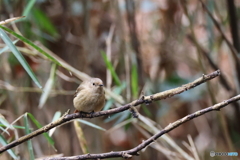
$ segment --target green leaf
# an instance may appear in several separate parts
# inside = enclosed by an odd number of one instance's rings
[[[42,128],[42,126],[35,118],[31,113],[27,113],[32,122],[38,127],[36,128]],[[54,148],[54,142],[52,138],[46,133],[43,133],[44,136],[47,140],[50,145]]]
[[[13,126],[10,124],[8,122],[5,118],[1,116],[0,119],[0,123],[5,126],[11,129],[13,129]]]
[[[8,149],[7,151],[12,158],[14,159],[18,159],[16,154],[14,153],[12,149]],[[7,142],[1,134],[0,135],[0,144],[1,142],[2,146],[6,146],[7,144]]]
[[[143,105],[142,108],[144,112],[144,114],[145,112],[147,116],[150,117],[152,116],[151,112],[149,110],[146,106]]]
[[[54,114],[53,120],[52,118],[52,122],[53,122],[60,118],[61,117],[61,113],[62,112],[58,111]],[[55,131],[56,129],[56,127],[54,128],[49,131],[49,136],[51,137]]]
[[[53,120],[52,118],[52,122],[53,122],[60,118],[61,117],[61,113],[62,112],[58,111],[54,114]]]
[[[27,3],[26,7],[23,8],[25,8],[23,14],[23,16],[27,16],[28,15],[30,11],[33,7],[36,1],[37,0],[28,0],[28,5]]]
[[[6,100],[7,96],[8,95],[4,94],[0,93],[2,94],[0,97],[0,107],[2,103]]]
[[[8,46],[14,55],[18,60],[29,75],[35,83],[39,88],[43,88],[42,87],[32,70],[29,65],[26,61],[24,57],[22,55],[17,49],[16,47],[12,42],[6,33],[1,29],[0,30],[0,36],[3,40]],[[2,27],[1,25],[0,27]]]
[[[54,25],[53,25],[51,21],[48,17],[44,12],[37,8],[33,8],[32,12],[33,11],[34,20],[36,24],[40,29],[41,30],[45,31],[56,38],[60,37],[59,36],[57,30]]]
[[[121,82],[115,71],[115,70],[112,64],[108,59],[105,52],[104,51],[100,51],[102,56],[107,68],[109,69],[107,70],[110,70],[112,76],[116,84],[119,86],[121,85]]]
[[[7,132],[5,133],[9,134],[9,132],[3,130],[5,129],[2,127],[1,126],[5,126],[1,124],[0,125],[0,130],[4,131],[2,132]]]
[[[103,121],[106,123],[111,122],[112,121],[116,119],[117,119],[117,118],[122,116],[122,114],[125,114],[125,110],[124,112],[121,112],[117,114],[114,114],[110,116],[108,116],[108,118]]]
[[[30,160],[34,160],[34,156],[32,144],[31,140],[28,140],[27,143],[28,149]],[[30,134],[31,132],[29,126],[28,120],[28,116],[27,112],[24,116],[25,133],[27,134]]]
[[[50,75],[48,80],[47,81],[45,86],[44,87],[42,94],[40,98],[39,104],[39,108],[42,108],[45,103],[46,102],[51,91],[54,84],[55,78],[56,69],[57,65],[54,63],[53,62],[51,69]]]
[[[137,67],[136,63],[133,63],[131,73],[131,85],[133,97],[136,98],[138,97],[138,76]]]
[[[124,82],[120,85],[122,86],[118,86],[113,89],[113,93],[118,94],[116,95],[120,95],[122,91],[126,88],[126,83]],[[111,98],[106,102],[105,106],[103,110],[107,110],[113,105],[114,101],[114,100],[115,99]]]
[[[6,46],[0,50],[0,55],[4,52],[10,49],[9,48],[6,44]],[[19,41],[17,40],[16,40],[12,43],[15,44]]]
[[[123,111],[123,112],[109,116],[106,120],[105,118],[104,122],[106,123],[110,122],[116,119],[117,119],[117,120],[114,125],[116,125],[120,123],[124,120],[128,118],[128,116],[129,118],[131,113],[128,111]]]
[[[122,122],[126,119],[130,117],[131,113],[129,112],[125,112],[125,114],[121,114],[121,117],[116,121],[114,125],[116,125]],[[123,112],[122,111],[122,113],[123,113]]]
[[[83,120],[79,119],[76,121],[80,121],[79,122],[87,125],[94,128],[104,131],[105,131],[107,130],[103,128],[88,121]]]
[[[25,129],[25,127],[23,126],[13,125],[11,126],[17,129]],[[0,124],[0,127],[8,127],[6,125]]]
[[[2,127],[0,127],[0,131],[1,130],[7,134],[10,135],[10,134],[7,130]],[[0,126],[2,125],[1,123]]]
[[[6,31],[11,34],[25,43],[29,45],[45,56],[50,60],[53,62],[57,63],[58,65],[62,66],[56,59],[47,53],[42,49],[40,48],[36,45],[26,38],[9,29],[5,27],[1,26],[0,27],[0,28]]]

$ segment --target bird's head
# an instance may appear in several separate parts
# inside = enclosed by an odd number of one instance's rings
[[[102,80],[98,78],[92,78],[88,81],[89,83],[88,84],[89,88],[91,88],[95,90],[96,92],[100,92],[103,91],[103,85],[104,87]]]

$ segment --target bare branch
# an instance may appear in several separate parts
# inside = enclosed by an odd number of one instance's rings
[[[237,59],[238,59],[237,55],[237,51],[236,50],[229,40],[228,40],[226,36],[221,28],[220,24],[219,24],[215,18],[214,18],[212,14],[202,0],[200,0],[201,3],[204,9],[207,13],[213,22],[216,27],[220,33],[222,37],[226,42],[226,43],[230,49],[232,53],[234,58]]]
[[[219,67],[214,62],[209,55],[211,55],[198,43],[196,38],[193,37],[195,36],[189,35],[187,37],[195,46],[196,44],[196,48],[200,50],[203,54],[203,55],[207,60],[212,69],[217,70]],[[219,76],[220,80],[220,81],[222,85],[227,91],[231,91],[233,90],[227,80],[226,80],[224,75],[223,74]],[[233,92],[235,92],[234,90]]]
[[[62,117],[55,121],[39,129],[12,142],[7,145],[0,148],[0,153],[2,153],[7,150],[12,148],[26,141],[43,133],[47,132],[51,129],[61,125],[67,122],[77,118],[91,118],[109,115],[116,113],[122,112],[131,108],[132,107],[145,103],[150,103],[153,101],[155,101],[172,97],[172,96],[176,95],[193,88],[220,75],[220,71],[218,70],[216,71],[211,73],[207,75],[203,75],[199,78],[192,82],[179,87],[162,92],[158,93],[148,96],[146,96],[132,102],[121,107],[116,108],[104,111],[97,112],[88,114],[89,113],[77,113],[69,114],[69,111],[65,113]]]
[[[238,79],[238,81],[235,81],[237,92],[239,92],[239,91],[240,83],[239,85],[240,77],[240,70],[237,68],[240,68],[240,66],[238,54],[237,50],[236,50],[232,44],[227,38],[224,32],[221,28],[220,24],[217,21],[213,16],[212,14],[202,0],[199,0],[201,3],[204,9],[212,20],[216,28],[217,28],[220,33],[222,37],[225,41],[231,51],[232,55],[234,59],[235,66],[235,70],[234,71]]]
[[[193,119],[198,117],[211,111],[218,111],[229,104],[237,101],[240,100],[240,94],[236,96],[209,107],[198,111],[192,114],[190,114],[178,120],[173,123],[171,123],[166,127],[162,130],[145,141],[144,141],[140,144],[134,148],[125,151],[111,152],[99,154],[87,154],[75,156],[67,157],[47,158],[43,159],[46,160],[72,160],[91,159],[95,159],[99,158],[101,159],[117,157],[127,158],[131,158],[134,155],[139,155],[139,153],[137,153],[153,143],[160,137],[166,133],[167,133],[181,125]]]

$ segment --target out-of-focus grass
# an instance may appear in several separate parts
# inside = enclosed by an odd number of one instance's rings
[[[42,126],[37,120],[31,113],[27,113],[27,117],[28,115],[29,117],[33,123],[37,126],[38,130],[40,128],[42,128]],[[50,145],[54,148],[54,142],[52,138],[47,134],[49,133],[43,133],[44,136]]]
[[[39,103],[39,108],[42,108],[45,103],[46,102],[51,91],[55,83],[54,84],[55,80],[56,72],[57,65],[54,63],[53,62],[51,69],[50,75],[43,89],[43,92],[40,98]]]
[[[145,95],[151,94],[181,85],[197,76],[201,75],[203,71],[199,63],[201,59],[206,72],[213,71],[208,63],[201,54],[197,55],[197,47],[190,43],[186,37],[194,33],[200,45],[209,50],[209,56],[219,67],[229,83],[234,88],[235,77],[229,59],[229,50],[212,24],[197,1],[168,1],[164,2],[148,0],[144,1],[134,1],[130,0],[126,3],[122,1],[61,1],[37,2],[33,1],[18,2],[25,8],[15,7],[16,1],[7,6],[6,16],[12,12],[16,15],[22,12],[28,16],[24,21],[20,21],[15,25],[1,28],[21,40],[16,44],[37,54],[24,54],[24,56],[34,62],[33,69],[42,85],[49,79],[51,63],[57,64],[62,72],[71,78],[75,76],[81,80],[90,76],[106,79],[106,68],[110,71],[113,82],[110,87],[112,92],[107,91],[105,109],[113,108],[139,98],[142,87]],[[138,106],[142,120],[133,119],[129,111],[94,120],[87,120],[83,123],[93,121],[90,126],[80,126],[88,144],[88,149],[93,152],[105,152],[112,150],[128,149],[136,145],[140,140],[148,138],[158,130],[160,125],[165,126],[177,119],[190,113],[194,110],[205,107],[210,105],[209,94],[205,85],[168,100],[163,100],[149,105]],[[73,108],[72,101],[73,96],[52,94],[51,100],[45,101],[43,109],[36,109],[41,95],[40,91],[31,86],[26,86],[20,79],[27,76],[19,73],[18,69],[6,66],[13,61],[3,62],[9,54],[0,54],[0,68],[3,73],[1,77],[1,84],[9,84],[10,93],[6,87],[1,93],[3,112],[7,120],[13,120],[26,112],[30,112],[38,122],[32,122],[39,128],[43,124],[50,123],[54,116],[59,117],[59,113]],[[210,149],[227,149],[225,140],[217,131],[221,130],[219,122],[214,116],[207,117],[207,121],[202,117],[194,123],[189,123],[170,132],[168,136],[177,144],[164,150],[161,142],[156,141],[154,151],[149,146],[143,154],[137,158],[142,159],[165,158],[172,154],[180,155],[178,141],[184,140],[187,134],[191,134],[197,149],[200,145],[202,149],[200,156]],[[61,152],[68,155],[79,154],[79,143],[74,143],[77,138],[72,126],[67,124],[55,130],[53,137],[56,143],[56,148]],[[226,16],[227,11],[223,1],[207,1],[206,4],[219,21],[226,34],[231,35],[227,26],[229,22]],[[111,128],[117,123],[117,129],[124,129],[123,136],[111,137],[112,131],[106,137],[105,132],[92,132],[92,124],[102,128]],[[55,90],[75,90],[78,85],[64,79],[59,79],[56,75],[54,83]],[[217,80],[209,83],[213,86],[213,94],[217,100],[227,99],[228,92],[224,90]],[[115,26],[110,45],[106,46],[106,39],[113,25]],[[236,127],[231,127],[230,136],[234,134],[234,143],[239,137]],[[107,57],[105,53],[106,47],[111,47],[111,62]],[[206,145],[202,142],[208,141],[206,137],[211,137],[212,144],[218,143],[218,146]],[[41,151],[45,155],[54,153],[42,146]],[[135,53],[137,45],[142,54]],[[138,72],[143,72],[144,77],[139,77]],[[138,65],[137,57],[141,60],[142,65]],[[112,143],[117,139],[121,139],[120,143]],[[46,96],[45,100],[49,98],[49,94],[41,93]],[[25,89],[31,93],[17,91]],[[189,17],[183,11],[186,7]],[[17,27],[23,35],[19,34],[15,27]],[[233,112],[228,111],[226,118]],[[143,86],[139,86],[138,82],[143,82]],[[183,155],[186,149],[182,147]],[[93,136],[96,143],[92,143]],[[14,32],[8,28],[13,27]],[[216,127],[211,127],[213,122]],[[67,140],[62,140],[63,135]],[[126,10],[126,4],[130,6]],[[22,126],[21,122],[16,126]],[[0,125],[4,129],[5,125]],[[110,94],[114,94],[115,98]],[[231,118],[235,122],[235,118]]]
[[[7,151],[11,157],[11,158],[16,159],[18,159],[16,154],[14,153],[12,149],[11,149],[7,150]],[[8,144],[8,143],[4,137],[0,134],[0,143],[4,146]]]
[[[39,47],[36,45],[31,41],[24,37],[9,29],[5,27],[1,26],[0,27],[0,28],[6,31],[11,34],[25,43],[29,45],[35,49],[40,53],[47,57],[47,58],[61,66],[61,64],[54,58]]]
[[[32,141],[30,140],[28,140],[27,143],[29,155],[29,159],[32,160],[34,160],[35,159],[33,150]],[[25,133],[27,134],[30,134],[31,132],[28,120],[28,115],[27,112],[24,116]]]
[[[121,84],[121,82],[116,72],[115,71],[115,70],[112,64],[107,58],[106,53],[103,51],[101,51],[101,56],[102,54],[103,59],[108,70],[110,70],[110,71],[115,82],[119,87]]]
[[[29,75],[37,86],[40,88],[42,88],[42,87],[34,73],[29,65],[25,59],[22,55],[17,49],[16,47],[6,33],[1,29],[0,30],[0,36],[12,52],[14,55],[18,60]],[[0,27],[2,27],[1,25]]]

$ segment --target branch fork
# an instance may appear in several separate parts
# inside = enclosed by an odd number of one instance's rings
[[[77,118],[91,118],[109,115],[121,112],[130,109],[130,111],[136,119],[138,111],[137,113],[135,106],[146,103],[163,99],[169,98],[176,95],[193,88],[220,75],[220,71],[218,70],[207,75],[203,75],[199,78],[192,82],[177,88],[158,93],[148,96],[142,96],[141,98],[123,106],[109,110],[91,113],[87,113],[82,115],[78,113],[69,114],[69,110],[61,117],[57,120],[35,131],[16,140],[12,142],[7,145],[0,148],[0,154],[22,143],[43,133],[48,131],[53,128],[61,125],[67,122]],[[102,159],[115,157],[130,158],[134,155],[139,155],[138,151],[141,151],[147,147],[164,134],[169,132],[184,123],[211,111],[219,110],[229,104],[240,100],[240,95],[236,96],[224,101],[209,107],[198,111],[192,114],[190,114],[170,124],[160,131],[154,135],[137,146],[129,150],[123,151],[114,152],[112,151],[107,153],[95,154],[89,154],[67,157],[44,158],[46,160],[65,160],[96,159]]]

